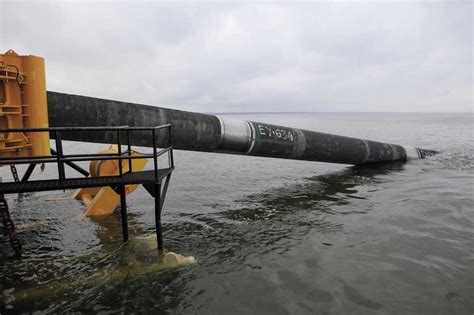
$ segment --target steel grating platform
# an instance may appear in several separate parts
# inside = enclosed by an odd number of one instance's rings
[[[56,179],[50,180],[43,180],[20,182],[4,183],[0,184],[0,194],[4,194],[24,192],[33,192],[55,190],[74,189],[78,188],[125,185],[134,184],[142,184],[160,182],[174,170],[174,167],[158,170],[157,178],[155,178],[155,170],[127,173],[123,174],[122,176],[100,177],[73,178],[60,181]]]
[[[11,244],[17,255],[21,256],[21,245],[16,236],[14,225],[9,213],[8,205],[4,196],[6,194],[98,187],[111,187],[120,197],[120,213],[121,217],[123,241],[128,242],[128,225],[126,199],[126,185],[141,184],[150,194],[154,198],[155,210],[155,226],[157,238],[157,251],[164,251],[161,221],[161,213],[172,173],[174,169],[173,149],[171,143],[171,124],[161,126],[146,127],[111,126],[99,127],[67,127],[45,128],[8,128],[0,129],[0,134],[8,134],[16,133],[29,134],[37,132],[47,132],[54,135],[55,149],[51,149],[51,155],[15,156],[0,156],[0,166],[9,164],[13,174],[14,182],[0,182],[0,213],[9,236]],[[117,144],[117,153],[77,154],[63,154],[62,133],[81,132],[108,133],[113,136],[110,141]],[[118,174],[111,176],[90,176],[90,173],[75,163],[79,161],[107,161],[108,159],[116,162],[118,169]],[[130,144],[130,134],[136,132],[146,132],[150,134],[153,152],[134,155]],[[58,177],[54,179],[36,180],[29,180],[36,165],[47,163],[56,164],[58,171]],[[136,159],[153,159],[153,169],[145,171],[133,171],[131,162]],[[80,178],[67,178],[64,166],[68,166],[85,176]],[[158,157],[168,154],[168,167],[158,169]],[[21,180],[16,169],[15,164],[29,164]],[[167,138],[167,147],[159,150],[156,145],[158,136]],[[124,172],[123,162],[128,160],[130,171]],[[126,140],[125,145],[127,150],[123,150],[122,145],[123,135]],[[164,130],[166,134],[158,134]]]

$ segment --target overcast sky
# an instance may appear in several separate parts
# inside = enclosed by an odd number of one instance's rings
[[[47,85],[49,90],[121,100],[202,112],[309,111],[413,111],[452,112],[473,110],[473,1],[453,2],[360,2],[329,2],[297,3],[263,2],[255,3],[137,2],[28,2],[0,0],[1,28],[0,47],[3,52],[11,48],[22,54],[45,56],[47,68]]]

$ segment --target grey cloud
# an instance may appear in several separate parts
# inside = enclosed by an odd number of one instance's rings
[[[472,110],[472,2],[322,2],[289,4],[267,3],[252,4],[133,2],[36,2],[2,1],[0,5],[2,23],[0,49],[5,50],[12,48],[23,54],[34,54],[46,57],[48,89],[197,111],[465,111]]]

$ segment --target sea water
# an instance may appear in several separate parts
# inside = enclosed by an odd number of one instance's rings
[[[101,218],[85,218],[81,214],[85,206],[72,198],[72,190],[7,196],[24,254],[21,260],[14,258],[7,237],[0,235],[0,313],[33,311],[62,312],[166,312],[212,314],[299,314],[332,313],[473,314],[474,308],[474,122],[472,114],[439,114],[305,113],[301,114],[238,114],[233,117],[361,138],[438,150],[440,154],[423,160],[359,167],[344,165],[206,153],[175,151],[175,169],[163,211],[164,242],[167,249],[181,255],[196,257],[196,263],[176,268],[159,269],[159,258],[154,246],[154,202],[143,187],[128,197],[130,244],[122,245],[120,215]],[[104,149],[106,145],[65,142],[65,152],[94,152]],[[54,177],[56,170],[49,164],[43,173],[35,171],[33,179]],[[4,181],[11,180],[8,167],[0,170]]]

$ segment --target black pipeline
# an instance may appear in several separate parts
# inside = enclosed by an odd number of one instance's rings
[[[250,121],[237,120],[226,117],[182,111],[152,106],[52,92],[47,92],[48,101],[49,123],[51,127],[120,126],[155,126],[167,124],[172,125],[171,144],[176,149],[227,153],[290,159],[350,164],[361,164],[418,159],[436,153],[435,151],[329,134]],[[114,134],[82,133],[63,133],[63,139],[77,141],[104,143],[116,143]],[[129,139],[133,145],[144,146],[152,146],[148,138],[137,132]],[[162,134],[157,137],[157,144],[162,148],[168,146],[168,134]]]

